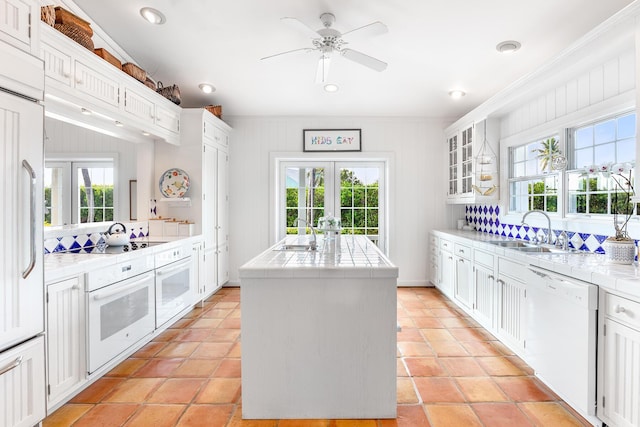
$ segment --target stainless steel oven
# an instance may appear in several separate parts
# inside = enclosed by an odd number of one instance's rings
[[[99,269],[87,274],[88,340],[88,372],[93,372],[133,345],[145,336],[153,332],[155,328],[154,263],[153,255],[147,255]]]
[[[169,250],[158,253],[155,257],[156,269],[156,286],[155,290],[156,314],[156,327],[159,327],[174,317],[192,304],[195,298],[194,284],[191,279],[191,270],[192,266],[191,259],[191,248],[184,245]]]

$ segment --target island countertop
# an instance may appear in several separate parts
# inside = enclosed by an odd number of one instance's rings
[[[350,278],[398,278],[398,269],[380,250],[374,243],[365,236],[353,235],[341,235],[335,241],[325,240],[322,236],[318,236],[317,250],[311,251],[279,250],[283,245],[293,245],[308,244],[311,238],[307,235],[299,236],[288,236],[243,265],[239,270],[239,278],[257,278],[261,277],[278,278],[298,278],[321,277]]]

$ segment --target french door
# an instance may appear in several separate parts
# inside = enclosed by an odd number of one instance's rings
[[[386,243],[385,162],[341,161],[287,161],[280,163],[279,176],[278,239],[288,234],[306,234],[310,232],[309,224],[317,226],[319,217],[332,215],[341,219],[343,234],[365,235],[385,251]]]

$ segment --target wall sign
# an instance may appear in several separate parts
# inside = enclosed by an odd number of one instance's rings
[[[303,132],[303,151],[308,152],[325,152],[338,151],[342,152],[349,151],[361,151],[361,129],[305,129]]]

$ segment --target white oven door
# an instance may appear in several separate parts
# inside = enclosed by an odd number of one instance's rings
[[[191,257],[169,264],[156,270],[156,327],[159,327],[193,303],[195,294],[191,280]]]
[[[88,294],[89,324],[88,332],[89,350],[88,368],[90,374],[154,330],[154,275],[152,271],[99,289]]]

